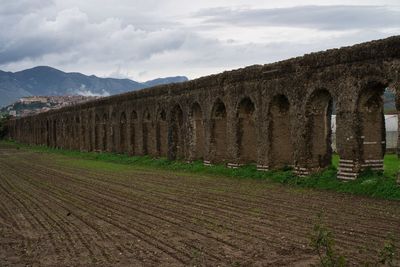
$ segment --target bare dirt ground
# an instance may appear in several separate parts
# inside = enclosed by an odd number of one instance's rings
[[[321,191],[302,190],[280,186],[264,181],[236,179],[167,172],[109,163],[93,162],[4,146],[0,148],[0,266],[67,266],[115,265],[126,266],[186,266],[191,265],[228,266],[304,266],[318,262],[315,254],[310,247],[310,237],[317,213],[323,212],[325,221],[334,233],[338,250],[345,255],[352,265],[358,265],[370,258],[374,260],[389,232],[400,238],[400,202],[379,200]]]

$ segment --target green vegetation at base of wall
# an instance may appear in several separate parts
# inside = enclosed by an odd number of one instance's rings
[[[248,178],[269,180],[277,183],[290,185],[295,187],[320,189],[386,199],[395,199],[400,200],[400,186],[396,184],[396,175],[399,170],[400,162],[396,155],[386,155],[384,161],[384,173],[375,172],[368,170],[363,172],[357,180],[344,182],[336,178],[337,171],[338,157],[335,155],[332,162],[332,166],[320,173],[304,177],[298,177],[294,175],[290,169],[275,171],[266,171],[268,172],[257,171],[255,166],[251,165],[241,167],[237,169],[230,169],[222,165],[204,166],[201,161],[197,161],[190,163],[186,163],[178,161],[171,161],[164,158],[152,158],[148,156],[132,156],[110,153],[84,152],[52,148],[41,146],[33,146],[17,143],[10,141],[0,141],[4,144],[19,148],[28,149],[38,152],[53,153],[84,160],[96,161],[100,163],[110,162],[112,166],[104,164],[106,168],[115,168],[114,164],[120,164],[129,165],[146,168],[160,169],[174,171],[239,178],[244,179]]]

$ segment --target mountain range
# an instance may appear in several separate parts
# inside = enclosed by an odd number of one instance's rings
[[[96,95],[107,96],[150,87],[162,84],[183,82],[189,79],[184,76],[180,76],[163,78],[159,78],[141,83],[129,79],[101,78],[93,75],[89,76],[75,72],[71,73],[67,73],[51,67],[45,66],[40,66],[17,72],[5,72],[0,70],[0,107],[10,104],[22,97],[31,96],[51,96],[74,95]]]

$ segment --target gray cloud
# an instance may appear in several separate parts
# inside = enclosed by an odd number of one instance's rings
[[[0,0],[0,15],[5,16],[11,16],[19,14],[24,14],[47,7],[54,4],[54,0],[11,0],[13,1],[5,0]]]
[[[86,57],[90,56],[99,61],[116,59],[122,56],[127,60],[141,60],[172,49],[177,49],[181,46],[185,39],[185,32],[180,30],[166,29],[159,29],[155,31],[148,31],[137,29],[132,24],[124,25],[121,20],[115,18],[111,18],[95,23],[90,22],[86,14],[76,8],[60,11],[54,19],[43,18],[38,14],[30,14],[21,19],[6,31],[0,31],[0,64],[5,64],[10,62],[22,60],[28,58],[32,59],[39,58],[45,55],[56,53],[64,54],[67,53],[78,54],[82,57]]]
[[[253,5],[246,9],[232,6],[201,10],[197,12],[200,8],[216,6],[220,3],[230,5],[228,0],[216,3],[210,0],[194,4],[194,8],[184,0],[170,0],[161,2],[157,0],[117,0],[113,1],[101,0],[70,1],[56,0],[23,0],[3,1],[7,5],[0,6],[0,21],[0,69],[14,71],[39,65],[49,65],[67,71],[75,71],[109,77],[126,77],[143,80],[174,75],[186,75],[191,78],[254,64],[262,64],[300,55],[306,53],[386,37],[395,33],[400,29],[399,10],[392,6],[303,6],[275,9],[258,9]],[[234,3],[247,4],[247,1],[235,0]],[[277,29],[276,26],[286,26],[286,30]],[[179,10],[183,4],[185,9]]]
[[[382,6],[341,6],[299,6],[287,8],[263,9],[242,9],[222,8],[206,9],[196,13],[195,16],[199,18],[203,18],[205,22],[216,24],[227,24],[245,26],[277,26],[294,27],[311,28],[323,30],[338,30],[361,29],[392,27],[400,27],[400,8],[396,9]]]

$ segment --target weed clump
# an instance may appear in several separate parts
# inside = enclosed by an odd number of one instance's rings
[[[322,217],[319,213],[318,219],[313,228],[313,234],[311,237],[311,246],[318,256],[319,257],[320,265],[324,267],[342,267],[346,266],[346,260],[344,256],[338,254],[335,250],[335,243],[332,232],[322,223]]]
[[[313,227],[313,231],[311,235],[310,241],[310,245],[314,251],[318,255],[319,261],[319,266],[326,267],[343,267],[348,265],[345,256],[339,254],[336,250],[335,246],[335,242],[333,234],[328,227],[326,227],[322,221],[322,214],[318,214],[317,219]],[[398,266],[395,258],[396,254],[395,238],[393,234],[389,234],[384,242],[383,247],[378,253],[376,260],[367,260],[361,265],[366,267],[371,266],[387,266],[391,267]]]
[[[379,255],[379,259],[378,263],[382,265],[391,266],[389,267],[396,266],[395,259],[395,254],[396,250],[395,243],[395,239],[393,234],[389,234],[387,239],[384,244],[384,247],[380,250]]]

